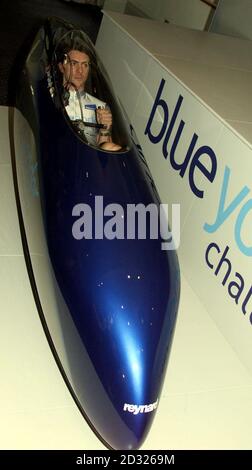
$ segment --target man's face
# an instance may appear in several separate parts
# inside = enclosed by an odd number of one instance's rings
[[[84,89],[85,83],[88,77],[90,65],[90,61],[89,57],[86,53],[75,50],[71,50],[66,56],[65,62],[59,64],[59,67],[64,76],[64,84],[69,82],[71,89],[71,83],[80,91]]]

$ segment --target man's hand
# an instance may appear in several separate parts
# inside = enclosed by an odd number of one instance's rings
[[[112,116],[111,112],[109,108],[99,108],[96,110],[97,120],[98,124],[103,124],[106,128],[107,130],[111,130],[112,124]]]

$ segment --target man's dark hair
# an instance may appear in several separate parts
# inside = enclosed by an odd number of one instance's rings
[[[88,55],[90,60],[91,64],[96,64],[96,59],[95,54],[89,46],[81,36],[81,31],[78,35],[78,31],[72,31],[67,34],[58,44],[55,51],[57,59],[57,63],[63,63],[67,54],[72,50],[76,50],[84,53]]]

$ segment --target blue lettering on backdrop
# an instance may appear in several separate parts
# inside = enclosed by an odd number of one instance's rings
[[[194,133],[183,161],[179,158],[180,162],[176,161],[175,154],[186,123],[181,118],[173,143],[171,144],[170,157],[170,163],[174,170],[179,171],[179,175],[183,178],[188,168],[188,174],[189,184],[192,191],[198,198],[204,198],[204,190],[198,187],[195,180],[195,171],[197,170],[211,183],[213,182],[217,171],[217,159],[215,153],[210,147],[205,145],[195,150],[195,148],[198,138],[198,134]],[[155,144],[159,143],[164,136],[162,150],[164,158],[167,159],[168,155],[168,145],[171,135],[176,123],[183,100],[184,99],[182,95],[179,96],[172,115],[169,120],[169,114],[170,116],[168,105],[162,97],[162,93],[165,85],[165,80],[162,79],[146,126],[145,133],[151,142]],[[160,115],[160,110],[162,110],[163,120],[161,127],[156,134],[153,130],[153,123],[161,121],[155,117]],[[207,156],[210,163],[210,170],[204,165],[201,159],[203,155]]]
[[[188,168],[188,178],[190,187],[193,193],[199,198],[204,198],[204,190],[198,187],[195,180],[195,171],[197,170],[211,183],[213,183],[217,172],[217,158],[215,153],[210,146],[204,145],[195,150],[198,139],[198,135],[194,132],[183,161],[181,161],[181,151],[179,154],[179,162],[175,158],[178,145],[186,123],[181,119],[171,146],[170,155],[170,163],[173,169],[179,172],[179,175],[183,178]],[[162,151],[165,160],[168,156],[168,145],[172,132],[174,128],[184,99],[182,95],[179,96],[173,112],[170,118],[169,108],[167,102],[163,99],[162,94],[166,83],[163,78],[160,83],[146,127],[145,132],[151,142],[155,144],[159,143],[164,136]],[[228,204],[226,201],[231,169],[226,166],[223,179],[219,204],[215,222],[213,224],[205,223],[204,230],[209,233],[215,233],[219,228],[231,215],[241,203],[251,190],[245,185],[232,201]],[[242,239],[241,234],[243,223],[248,213],[252,208],[252,198],[241,208],[235,226],[235,240],[240,251],[247,256],[252,256],[252,246],[247,246]],[[156,134],[153,130],[153,123],[157,123],[161,120],[156,118],[157,114],[159,118],[160,109],[163,113],[163,121],[160,128]],[[210,169],[201,161],[201,156],[207,156],[210,163]]]
[[[219,228],[238,207],[250,191],[250,189],[245,185],[241,190],[231,202],[228,206],[226,203],[226,199],[230,176],[230,168],[226,166],[225,168],[220,198],[219,205],[217,213],[215,222],[211,225],[207,223],[204,226],[204,230],[209,233],[215,233]],[[244,255],[248,256],[252,256],[252,247],[246,246],[241,237],[242,226],[245,219],[248,213],[252,208],[252,200],[250,199],[241,208],[236,221],[234,234],[236,243],[239,249]]]
[[[166,103],[163,99],[160,99],[165,83],[165,79],[162,79],[160,84],[154,104],[147,125],[145,132],[145,134],[148,133],[149,138],[153,144],[158,143],[162,138],[165,132],[166,128],[166,124],[168,120],[169,113],[168,112],[168,107]],[[163,110],[164,114],[164,118],[162,127],[158,135],[154,136],[150,131],[151,124],[153,120],[156,110],[159,105]]]
[[[243,241],[242,242],[241,235],[242,225],[245,218],[248,213],[252,208],[252,200],[250,199],[251,200],[247,201],[240,211],[239,215],[238,215],[235,227],[235,239],[238,246],[241,252],[247,256],[252,256],[252,246],[246,246]]]
[[[204,189],[198,187],[195,178],[195,171],[198,170],[205,178],[208,182],[213,183],[217,172],[217,158],[215,153],[212,148],[206,145],[196,148],[199,136],[194,132],[191,141],[188,146],[185,156],[181,156],[181,151],[178,150],[180,140],[186,124],[183,119],[178,120],[179,115],[184,98],[180,94],[171,116],[168,104],[162,96],[166,81],[163,78],[160,83],[146,127],[145,134],[153,144],[158,144],[163,138],[162,151],[163,156],[166,160],[169,154],[168,147],[173,129],[175,136],[170,145],[170,163],[172,168],[179,173],[182,179],[188,170],[188,180],[191,190],[196,197],[200,198],[204,198]],[[203,229],[209,234],[217,231],[233,213],[234,214],[239,210],[235,223],[234,236],[237,246],[242,253],[247,256],[252,256],[252,246],[247,246],[242,238],[242,232],[243,224],[249,213],[252,209],[252,198],[243,203],[250,190],[246,185],[241,189],[232,200],[227,201],[227,197],[231,172],[230,168],[226,166],[224,172],[218,208],[215,220],[212,224],[208,223],[204,224]],[[245,282],[243,276],[237,271],[233,274],[233,278],[230,282],[231,271],[233,273],[231,260],[226,256],[229,250],[228,245],[225,249],[215,269],[214,264],[209,257],[213,250],[218,254],[221,254],[221,248],[214,242],[209,244],[206,250],[205,259],[207,266],[214,271],[215,276],[219,275],[220,270],[226,269],[221,283],[223,286],[227,285],[228,295],[238,304],[242,296],[241,308],[243,315],[247,313],[247,305],[252,296],[252,285],[244,296]],[[210,167],[205,166],[201,158],[203,155],[205,164],[206,158],[210,163]],[[252,325],[252,311],[249,315],[250,322]],[[160,121],[160,116],[164,119]]]
[[[226,166],[225,168],[222,187],[221,192],[220,200],[218,210],[215,222],[211,225],[206,223],[204,226],[205,231],[209,233],[214,233],[225,221],[234,211],[250,191],[248,187],[244,186],[240,192],[236,196],[226,208],[224,208],[226,201],[227,191],[229,182],[230,174],[230,168]]]
[[[252,323],[252,312],[248,310],[248,304],[251,304],[252,290],[252,285],[247,290],[244,277],[238,272],[233,267],[231,260],[227,255],[229,251],[229,246],[226,246],[222,254],[221,248],[215,243],[213,242],[208,245],[205,255],[205,260],[208,267],[213,271],[215,276],[221,280],[221,284],[227,288],[227,292],[230,298],[234,300],[237,305],[240,305],[241,310],[244,316],[248,314],[251,325]]]

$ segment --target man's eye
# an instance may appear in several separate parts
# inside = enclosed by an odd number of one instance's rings
[[[71,66],[76,67],[78,65],[79,65],[85,68],[88,68],[90,64],[89,62],[80,62],[72,60],[69,62]]]

